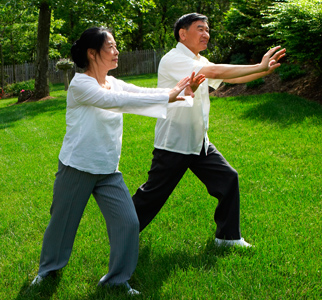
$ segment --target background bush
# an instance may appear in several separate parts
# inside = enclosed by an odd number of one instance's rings
[[[259,79],[254,80],[246,83],[246,87],[249,88],[256,88],[265,83],[264,79],[263,78],[259,78]]]
[[[238,65],[243,64],[247,64],[248,62],[248,61],[245,54],[243,53],[235,53],[237,54],[233,54],[230,59],[230,64],[234,64]]]
[[[264,0],[260,1],[256,0],[238,0],[236,1],[231,1],[230,9],[225,14],[223,21],[224,26],[227,32],[234,37],[234,41],[230,44],[231,50],[231,54],[241,53],[244,54],[248,62],[251,61],[256,62],[260,61],[264,53],[276,43],[276,38],[270,35],[270,30],[266,27],[261,26],[269,21],[263,17],[262,11],[276,1],[272,0]]]
[[[292,64],[283,64],[275,71],[278,73],[281,80],[284,81],[295,79],[305,75],[306,71],[301,69],[302,68],[298,65]]]
[[[34,79],[30,80],[11,84],[5,87],[5,92],[13,96],[18,96],[21,91],[24,90],[34,90],[34,88],[35,80]]]
[[[291,2],[275,3],[273,7],[268,10],[267,16],[271,21],[267,26],[272,32],[271,36],[276,38],[283,46],[287,48],[288,56],[292,61],[310,65],[320,74],[322,74],[322,0],[294,0]]]

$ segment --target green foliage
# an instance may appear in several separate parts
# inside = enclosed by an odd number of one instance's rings
[[[53,15],[51,17],[51,32],[50,36],[49,53],[49,58],[52,59],[56,59],[62,56],[67,57],[69,56],[70,49],[70,45],[68,41],[68,37],[62,34],[62,28],[65,22],[64,20],[60,19],[55,19]],[[66,47],[69,50],[65,51]]]
[[[246,55],[247,61],[253,60],[257,62],[261,59],[262,55],[270,48],[275,41],[272,37],[267,37],[269,32],[268,28],[263,28],[261,25],[268,21],[264,19],[261,11],[271,4],[274,0],[240,0],[236,1],[231,1],[231,5],[229,10],[225,15],[223,22],[226,30],[235,38],[231,45],[232,49],[231,53],[243,53]]]
[[[222,83],[224,84],[224,86],[230,87],[235,86],[237,85],[232,83],[226,82]],[[211,100],[212,100],[212,99],[211,98]]]
[[[249,88],[256,88],[264,84],[265,82],[263,78],[259,78],[259,79],[254,80],[246,83],[246,87]]]
[[[186,12],[197,11],[207,16],[209,24],[210,30],[210,40],[208,46],[208,50],[204,54],[209,60],[215,63],[219,63],[226,62],[231,54],[232,48],[233,43],[234,44],[234,36],[227,31],[222,21],[224,17],[225,12],[229,9],[230,1],[216,0],[214,1],[202,1],[200,2],[205,3],[201,10],[196,9]]]
[[[34,79],[26,81],[12,84],[11,84],[5,87],[5,92],[13,96],[18,96],[22,90],[34,90],[35,81]]]
[[[294,1],[283,3],[276,3],[268,12],[266,17],[272,21],[266,26],[272,30],[272,36],[278,39],[286,48],[291,60],[293,61],[311,65],[321,74],[322,72],[322,0],[292,0]]]
[[[322,41],[321,0],[218,0],[206,0],[202,1],[188,0],[181,3],[174,0],[121,0],[117,1],[107,0],[90,0],[70,1],[48,0],[52,8],[51,29],[49,48],[49,59],[69,58],[71,46],[84,30],[93,26],[104,26],[112,29],[120,51],[130,51],[138,49],[165,49],[166,51],[175,46],[176,42],[173,35],[173,26],[177,18],[184,14],[196,11],[205,15],[209,18],[210,34],[211,38],[208,45],[208,49],[202,53],[211,61],[217,63],[227,63],[236,59],[231,56],[237,53],[245,56],[245,61],[254,63],[259,62],[263,54],[270,48],[278,42],[287,47],[287,56],[294,61],[312,65],[321,73]],[[22,1],[7,0],[0,7],[0,41],[3,51],[4,61],[6,65],[18,64],[35,60],[36,50],[38,12],[40,0]]]
[[[248,63],[245,53],[235,53],[237,54],[232,54],[230,59],[230,63],[233,64],[239,65],[243,64],[247,64]]]
[[[276,71],[279,75],[282,81],[285,81],[295,79],[305,75],[306,71],[301,69],[302,68],[298,65],[294,64],[282,64]]]
[[[24,62],[33,60],[35,53],[36,36],[37,26],[37,18],[35,15],[35,8],[27,3],[27,1],[21,0],[23,1],[8,0],[4,5],[0,5],[0,44],[2,45],[3,57],[6,64],[20,64]]]

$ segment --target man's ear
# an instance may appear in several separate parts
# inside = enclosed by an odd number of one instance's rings
[[[179,34],[180,40],[184,41],[186,37],[186,29],[182,28],[179,30]]]
[[[94,49],[90,48],[88,48],[87,53],[89,59],[95,60],[96,52]]]

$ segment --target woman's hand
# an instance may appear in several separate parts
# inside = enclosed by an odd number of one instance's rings
[[[185,96],[189,96],[194,97],[194,93],[202,82],[205,80],[205,75],[202,74],[195,76],[195,72],[193,72],[190,77],[186,77],[179,81],[175,87],[169,92],[169,103],[177,101],[181,101],[186,99],[182,96],[178,96],[183,89],[185,89]]]
[[[175,87],[169,91],[169,103],[174,102],[179,100],[180,101],[184,100],[186,99],[182,96],[178,96],[182,90],[186,88],[189,85],[190,81],[190,77],[188,76],[179,81]]]

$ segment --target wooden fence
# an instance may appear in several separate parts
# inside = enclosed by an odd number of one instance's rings
[[[119,54],[118,68],[109,72],[109,75],[118,76],[137,75],[141,74],[156,73],[157,71],[158,65],[163,54],[163,50],[137,50],[139,51],[128,52],[124,52]],[[15,66],[15,81],[18,82],[26,81],[35,78],[35,68],[34,63],[27,63]],[[63,71],[56,70],[56,66],[57,60],[49,61],[49,81],[52,83],[64,83]],[[10,84],[14,83],[14,77],[13,66],[8,65],[4,67],[4,79],[7,84]],[[70,79],[75,72],[82,72],[82,70],[75,67],[71,72]]]

